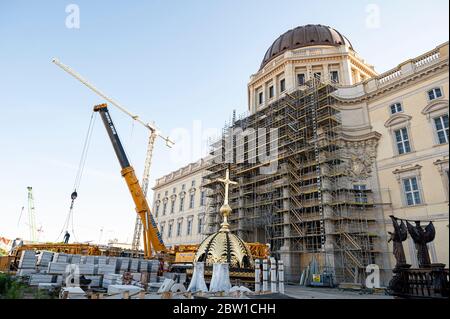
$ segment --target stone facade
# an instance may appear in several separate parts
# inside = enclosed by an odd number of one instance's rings
[[[153,188],[153,211],[155,219],[166,245],[170,246],[182,244],[199,244],[204,238],[205,213],[207,205],[207,199],[205,191],[201,187],[203,173],[207,161],[203,159],[190,164],[156,180],[156,184]]]

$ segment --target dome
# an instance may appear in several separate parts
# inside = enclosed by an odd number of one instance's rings
[[[352,48],[350,41],[338,31],[328,26],[320,25],[310,25],[300,26],[290,30],[278,37],[268,49],[260,66],[260,70],[270,61],[274,58],[282,54],[286,51],[304,47],[324,45],[334,46],[347,45]]]
[[[247,245],[237,236],[227,231],[220,230],[220,231],[208,236],[200,245],[194,258],[195,262],[205,262],[205,266],[211,266],[215,263],[228,263],[230,268],[252,268],[254,267],[251,253]]]

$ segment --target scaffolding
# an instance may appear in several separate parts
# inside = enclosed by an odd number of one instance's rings
[[[298,279],[301,273],[314,257],[319,262],[321,271],[333,272],[337,282],[363,282],[366,265],[375,263],[381,251],[375,244],[379,234],[376,223],[381,219],[380,204],[375,199],[380,197],[374,190],[358,185],[349,173],[349,159],[345,149],[340,112],[333,94],[337,87],[332,83],[314,79],[287,93],[267,107],[252,114],[246,114],[225,125],[221,138],[211,144],[211,160],[203,179],[210,205],[207,220],[207,232],[212,233],[217,230],[220,222],[217,212],[223,199],[223,187],[216,180],[223,175],[226,168],[230,168],[230,177],[239,184],[231,189],[230,206],[234,209],[230,219],[231,229],[246,241],[257,241],[270,243],[272,252],[277,258],[289,258],[287,273],[294,280]],[[260,169],[272,163],[254,161],[258,156],[270,148],[270,142],[264,139],[262,144],[260,134],[238,134],[234,132],[257,132],[259,128],[277,129],[277,157],[269,161],[276,162],[276,171],[271,174],[262,174]]]

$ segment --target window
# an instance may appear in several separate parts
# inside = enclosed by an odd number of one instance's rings
[[[421,204],[421,199],[417,179],[416,177],[410,177],[412,178],[407,178],[403,179],[403,184],[406,202],[407,205],[410,206],[417,205]]]
[[[158,199],[160,199],[160,195],[162,194],[158,193],[157,198]]]
[[[321,80],[321,72],[316,72],[312,75],[314,75],[314,79],[319,80]]]
[[[200,206],[204,206],[205,204],[205,191],[201,191],[200,198]]]
[[[302,74],[297,74],[297,81],[298,85],[305,85],[305,74],[301,73]]]
[[[198,219],[198,234],[201,234],[203,230],[203,220],[200,216]]]
[[[180,197],[180,204],[179,211],[182,212],[184,208],[184,197]]]
[[[394,131],[396,144],[397,146],[398,154],[402,154],[406,153],[411,152],[411,149],[408,135],[407,128],[402,128]]]
[[[353,185],[353,189],[356,191],[355,194],[355,202],[360,203],[368,203],[368,200],[366,192],[366,185]]]
[[[189,219],[187,222],[187,235],[191,235],[192,233],[192,219]]]
[[[158,217],[159,212],[159,208],[160,206],[158,203],[156,206],[155,217]]]
[[[438,138],[439,144],[443,144],[448,143],[449,139],[449,119],[448,114],[447,114],[436,118],[434,118],[435,127],[437,136]]]
[[[280,92],[284,92],[286,88],[285,87],[285,79],[281,79],[280,82]]]
[[[185,184],[182,184],[182,191],[186,190],[185,189]]]
[[[177,227],[177,236],[181,236],[182,223],[181,219],[179,222],[178,220]]]
[[[401,103],[395,103],[391,105],[390,108],[391,115],[404,111],[402,109],[402,107]]]
[[[191,185],[191,187],[195,187],[196,183],[195,184],[195,180],[192,180]]]
[[[168,196],[168,191],[165,191],[165,196]]]
[[[263,104],[263,94],[261,91],[258,95],[258,101],[259,105]]]
[[[338,71],[331,71],[330,73],[330,77],[332,82],[337,83],[339,82],[339,75]]]
[[[189,207],[190,209],[194,208],[194,194],[190,194],[190,198]]]
[[[428,96],[430,101],[442,97],[442,92],[440,88],[433,88],[433,89],[428,91]]]
[[[174,212],[175,200],[172,200],[171,202],[170,213],[173,214]]]
[[[160,230],[161,238],[164,234],[164,225],[161,225],[160,228]]]
[[[167,202],[164,202],[163,207],[163,213],[161,214],[165,215],[166,214],[167,206]]]
[[[176,192],[176,188],[173,188],[173,194],[177,193]]]
[[[274,96],[274,86],[270,86],[269,89],[269,98],[273,98]]]
[[[167,234],[168,238],[172,237],[173,225],[174,224],[170,223],[168,229],[168,236]]]

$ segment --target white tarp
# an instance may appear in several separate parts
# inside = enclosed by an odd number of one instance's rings
[[[217,264],[213,264],[213,273],[210,285],[210,292],[229,292],[231,286],[229,272],[229,267],[228,263],[215,263]]]
[[[207,292],[208,291],[204,278],[204,262],[196,262],[198,263],[194,263],[194,268],[193,275],[187,291],[194,292],[194,293],[199,291],[203,292]]]

